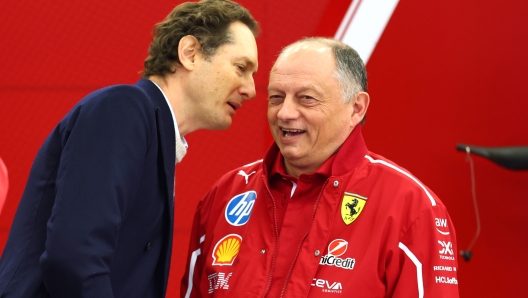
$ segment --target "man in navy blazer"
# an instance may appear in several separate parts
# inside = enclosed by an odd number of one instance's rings
[[[247,10],[234,2],[223,0],[207,0],[178,5],[165,20],[155,26],[154,35],[141,79],[134,85],[116,85],[98,90],[85,97],[67,114],[46,139],[35,159],[0,262],[0,297],[59,297],[72,298],[83,297],[104,298],[165,297],[171,254],[174,198],[174,168],[186,152],[185,135],[199,129],[225,129],[229,127],[236,110],[241,107],[243,101],[255,97],[253,76],[257,68],[257,50],[255,40],[259,27]]]

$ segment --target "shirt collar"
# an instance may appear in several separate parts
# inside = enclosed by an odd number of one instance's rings
[[[314,172],[322,175],[326,177],[342,175],[353,170],[364,157],[364,156],[368,154],[368,150],[363,139],[361,131],[362,125],[357,125],[339,149],[332,155]],[[267,172],[269,169],[269,178],[276,174],[287,176],[283,162],[283,157],[276,143],[273,143],[262,162]]]
[[[281,176],[290,180],[296,181],[297,179],[292,176],[287,174],[284,164],[284,160],[282,155],[280,151],[278,151],[274,162],[270,170],[269,176],[272,177],[277,174]],[[298,178],[309,176],[320,175],[326,178],[330,177],[332,172],[332,165],[336,154],[331,155],[319,168],[312,173],[308,174],[303,174]]]
[[[154,85],[158,87],[159,91],[160,90],[164,97],[170,110],[173,119],[175,130],[175,137],[178,139],[180,139],[185,147],[186,148],[188,148],[188,144],[184,137],[181,137],[178,127],[175,115],[171,105],[167,97],[163,91],[160,86],[153,81],[151,79],[151,81]]]

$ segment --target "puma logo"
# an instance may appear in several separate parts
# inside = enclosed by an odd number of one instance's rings
[[[247,174],[246,175],[245,171],[241,170],[238,173],[238,175],[240,175],[244,177],[245,179],[246,184],[248,184],[248,179],[250,175],[251,177],[251,175],[256,173],[256,171],[252,171],[251,173]]]

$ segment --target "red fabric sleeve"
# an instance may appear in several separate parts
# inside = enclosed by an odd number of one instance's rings
[[[424,297],[459,297],[457,275],[457,252],[456,237],[452,222],[444,205],[435,205],[423,211],[404,234],[399,244],[399,249],[388,267],[386,272],[387,284],[388,295],[395,298]]]

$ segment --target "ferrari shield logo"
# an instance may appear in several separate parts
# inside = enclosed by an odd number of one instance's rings
[[[356,194],[345,192],[342,202],[341,209],[341,215],[344,222],[347,225],[351,224],[361,213],[364,208],[365,204],[366,204],[367,198]]]

